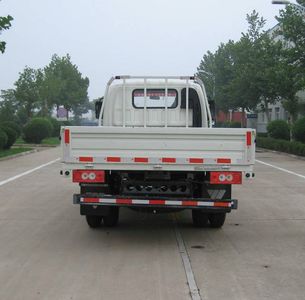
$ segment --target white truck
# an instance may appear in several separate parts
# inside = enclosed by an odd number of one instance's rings
[[[85,216],[89,226],[93,228],[99,227],[102,223],[106,226],[114,226],[118,223],[120,207],[127,207],[139,211],[156,213],[178,211],[190,208],[194,226],[220,228],[225,222],[226,213],[237,208],[237,199],[232,199],[231,190],[233,184],[241,184],[244,178],[249,179],[254,177],[253,168],[255,157],[255,130],[243,128],[212,128],[212,117],[204,86],[198,77],[190,76],[170,77],[146,76],[117,76],[110,79],[107,85],[104,98],[96,103],[96,114],[100,122],[97,127],[67,126],[61,128],[61,142],[63,153],[63,167],[61,173],[67,177],[72,177],[73,182],[79,183],[80,193],[74,195],[73,202],[80,205],[80,214]]]

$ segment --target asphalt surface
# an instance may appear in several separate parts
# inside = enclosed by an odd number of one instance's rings
[[[60,156],[60,149],[56,148],[5,161],[0,161],[0,300],[19,299],[133,299],[191,299],[189,285],[182,256],[186,255],[202,299],[299,299],[305,299],[305,177],[305,161],[287,156],[267,152],[257,153],[257,160],[298,173],[292,174],[260,163],[256,164],[256,179],[244,182],[243,186],[234,186],[233,194],[239,201],[239,209],[229,214],[223,228],[219,230],[192,228],[190,212],[186,211],[178,214],[160,215],[145,215],[125,209],[121,210],[120,225],[115,228],[88,229],[84,217],[79,216],[79,208],[72,204],[72,194],[78,191],[78,186],[59,175],[60,163],[55,162],[29,173],[25,172],[54,160]],[[186,251],[182,253],[176,233],[181,237]],[[8,178],[16,178],[4,184]]]

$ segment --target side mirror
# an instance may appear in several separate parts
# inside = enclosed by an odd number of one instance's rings
[[[99,119],[99,117],[101,110],[103,102],[104,97],[100,98],[95,102],[95,113],[96,119]]]

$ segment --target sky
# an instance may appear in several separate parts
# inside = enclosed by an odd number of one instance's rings
[[[27,66],[34,68],[42,68],[49,63],[53,54],[63,55],[70,54],[72,62],[78,66],[80,72],[90,80],[89,93],[90,100],[100,97],[104,94],[105,86],[110,77],[114,75],[190,75],[194,74],[203,56],[208,50],[215,51],[220,43],[226,42],[230,39],[238,40],[243,32],[247,30],[246,14],[250,13],[255,9],[267,20],[266,29],[273,27],[277,23],[275,17],[283,6],[271,4],[271,0],[152,0],[36,0],[1,0],[0,5],[0,16],[12,15],[14,19],[12,27],[1,35],[0,39],[7,42],[6,52],[0,55],[0,90],[12,88],[21,71]]]

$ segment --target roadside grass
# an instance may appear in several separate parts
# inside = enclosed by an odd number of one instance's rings
[[[48,137],[50,138],[46,138],[42,140],[41,145],[46,145],[55,146],[60,144],[60,141],[58,137]],[[20,137],[16,140],[15,144],[25,145],[29,144],[27,143]]]
[[[32,150],[33,148],[24,147],[20,147],[18,148],[13,148],[5,150],[0,150],[0,158],[6,157],[17,154],[28,151]]]
[[[58,137],[51,137],[44,139],[41,144],[46,145],[59,145],[60,143],[60,141]]]

